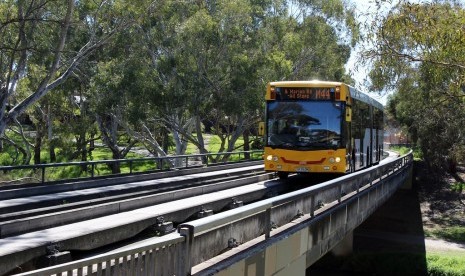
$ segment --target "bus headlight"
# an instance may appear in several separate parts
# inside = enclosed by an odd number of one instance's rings
[[[336,163],[338,163],[342,160],[341,159],[340,157],[336,157],[335,159]]]
[[[269,161],[272,161],[277,162],[278,161],[278,157],[277,156],[269,155],[265,158]]]
[[[332,156],[330,159],[329,157],[329,162],[332,163],[336,162],[335,161],[335,160]]]

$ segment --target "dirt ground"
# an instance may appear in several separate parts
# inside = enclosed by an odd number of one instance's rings
[[[414,182],[419,196],[424,232],[429,233],[441,230],[445,227],[465,227],[465,191],[458,189],[451,189],[451,187],[457,186],[461,183],[465,183],[465,167],[459,167],[456,174],[436,175],[432,176],[428,174],[424,164],[417,162],[415,168],[416,169]],[[448,240],[427,238],[425,243],[428,249],[443,251],[453,250],[465,252],[465,244],[455,241],[451,236]]]
[[[431,175],[423,163],[415,161],[413,177],[413,188],[409,190],[400,189],[365,222],[354,232],[355,237],[354,250],[369,250],[378,248],[383,251],[394,249],[409,251],[456,251],[465,252],[465,244],[444,235],[434,235],[435,231],[450,227],[465,226],[465,191],[452,191],[451,185],[462,182],[465,177],[465,170],[461,170],[455,175],[448,174],[444,175]],[[379,242],[372,243],[375,237]],[[382,243],[378,240],[387,240]]]

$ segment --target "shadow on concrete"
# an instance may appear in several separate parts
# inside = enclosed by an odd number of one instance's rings
[[[353,253],[346,257],[335,257],[330,253],[324,257],[307,270],[307,275],[427,275],[426,254],[421,210],[416,184],[412,190],[399,190],[383,205],[354,231]]]

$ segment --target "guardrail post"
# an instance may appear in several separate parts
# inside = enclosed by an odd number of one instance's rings
[[[42,169],[42,174],[41,183],[44,184],[45,180],[45,166],[43,166]]]
[[[189,225],[183,225],[183,227],[178,230],[180,234],[180,235],[185,237],[184,248],[183,252],[181,252],[180,257],[178,269],[178,274],[176,275],[191,275],[191,262],[192,248],[194,237],[194,227],[193,227]]]
[[[314,193],[311,197],[310,215],[311,218],[315,217],[314,216],[315,208],[315,197]]]
[[[130,174],[132,174],[132,173],[133,169],[132,171],[133,166],[133,162],[131,159],[129,162]]]
[[[267,208],[265,212],[265,239],[268,239],[270,237],[271,227],[271,208]]]

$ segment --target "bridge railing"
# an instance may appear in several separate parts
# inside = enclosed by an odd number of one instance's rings
[[[241,207],[177,226],[182,236],[186,236],[189,250],[187,267],[192,267],[221,253],[231,248],[231,243],[242,243],[256,238],[262,235],[269,238],[274,227],[286,224],[296,218],[307,214],[310,220],[331,208],[341,204],[345,201],[358,197],[367,191],[373,186],[399,171],[413,161],[412,152],[386,164],[380,165],[316,185],[296,191],[264,200]],[[383,193],[388,192],[387,187],[383,187]]]
[[[85,275],[145,275],[182,275],[184,266],[181,265],[185,256],[185,237],[176,234],[170,234],[160,238],[157,242],[135,248],[125,249],[80,260],[21,274],[18,275],[54,275],[59,276],[63,275],[72,276],[76,275],[80,276]],[[179,270],[171,271],[173,267]]]
[[[215,163],[209,163],[209,157],[215,158],[219,156],[228,156],[228,162],[236,162],[262,159],[263,150],[253,150],[251,151],[244,151],[202,154],[184,155],[157,157],[152,157],[128,159],[121,159],[90,161],[40,164],[13,166],[0,166],[0,172],[7,174],[13,171],[22,171],[23,173],[25,182],[30,183],[35,183],[56,182],[60,180],[70,180],[69,175],[74,173],[77,176],[71,179],[76,180],[84,180],[93,179],[101,177],[115,176],[108,167],[113,166],[118,166],[122,168],[123,172],[116,175],[129,175],[139,173],[143,173],[196,167],[203,166],[211,166],[217,164],[223,164],[227,162]],[[67,175],[61,176],[56,173],[56,168],[68,167]],[[14,183],[19,181],[11,180],[13,181],[3,181],[3,183]]]
[[[193,267],[222,253],[241,243],[247,242],[261,236],[266,240],[276,234],[272,231],[275,225],[284,225],[301,216],[307,216],[310,223],[318,222],[323,215],[367,195],[376,187],[376,204],[382,204],[398,187],[400,183],[391,183],[395,176],[406,173],[413,160],[412,152],[406,155],[387,163],[316,185],[289,193],[264,200],[200,219],[179,225],[178,229],[179,233],[174,233],[158,239],[153,244],[108,254],[21,274],[22,275],[158,275],[162,268],[164,275],[191,275]],[[357,218],[355,222],[347,221],[349,228],[354,228],[362,222]],[[368,216],[371,212],[367,209],[364,214]],[[345,209],[346,214],[353,211]]]

